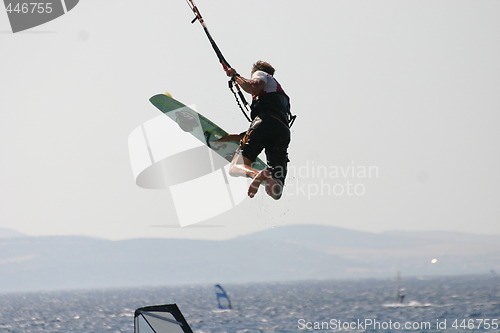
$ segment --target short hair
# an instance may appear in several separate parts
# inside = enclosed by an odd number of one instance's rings
[[[252,73],[252,74],[258,70],[263,71],[271,75],[274,75],[275,71],[275,70],[272,65],[267,62],[263,61],[257,61],[257,62],[253,64]]]

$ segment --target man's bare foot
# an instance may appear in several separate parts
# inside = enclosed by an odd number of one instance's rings
[[[282,195],[283,185],[279,180],[272,178],[271,174],[266,168],[265,170],[261,170],[253,180],[250,185],[248,190],[248,194],[250,198],[254,197],[258,190],[260,185],[264,182],[266,193],[271,197],[276,200],[280,199]]]
[[[270,172],[266,169],[259,171],[259,173],[255,176],[250,185],[248,189],[248,197],[253,198],[257,192],[261,183],[268,180],[268,179],[272,179]]]
[[[283,185],[280,181],[271,177],[265,180],[265,189],[267,194],[274,199],[277,200],[281,198],[283,189]]]

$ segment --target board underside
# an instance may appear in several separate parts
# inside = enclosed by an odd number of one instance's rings
[[[216,142],[222,138],[229,134],[224,130],[202,115],[180,102],[164,94],[159,94],[150,98],[150,102],[167,116],[178,124],[182,130],[191,134],[196,138],[203,143],[220,156],[231,163],[235,152],[239,145],[239,142]],[[251,166],[258,170],[266,169],[267,165],[260,159],[258,158]]]

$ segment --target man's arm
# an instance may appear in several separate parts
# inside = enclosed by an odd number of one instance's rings
[[[229,142],[238,142],[243,138],[244,134],[245,133],[240,133],[242,134],[229,134],[217,140],[213,141],[214,142],[218,143]]]
[[[231,68],[226,71],[227,75],[233,78],[238,85],[246,92],[253,95],[258,95],[263,90],[265,86],[265,82],[259,79],[247,79],[243,77],[236,73],[236,69]]]

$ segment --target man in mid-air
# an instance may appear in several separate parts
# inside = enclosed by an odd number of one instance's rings
[[[252,123],[246,133],[238,135],[230,135],[231,139],[241,140],[231,163],[229,172],[231,176],[245,176],[253,179],[248,190],[248,194],[252,199],[258,190],[261,183],[265,186],[266,194],[277,200],[281,198],[287,171],[288,155],[287,151],[290,140],[290,131],[289,126],[291,115],[289,98],[273,75],[275,70],[269,63],[262,61],[257,61],[253,66],[250,79],[242,77],[233,68],[229,68],[226,72],[244,91],[252,95],[251,114]],[[262,151],[265,150],[268,168],[260,171],[254,169],[251,165]]]

